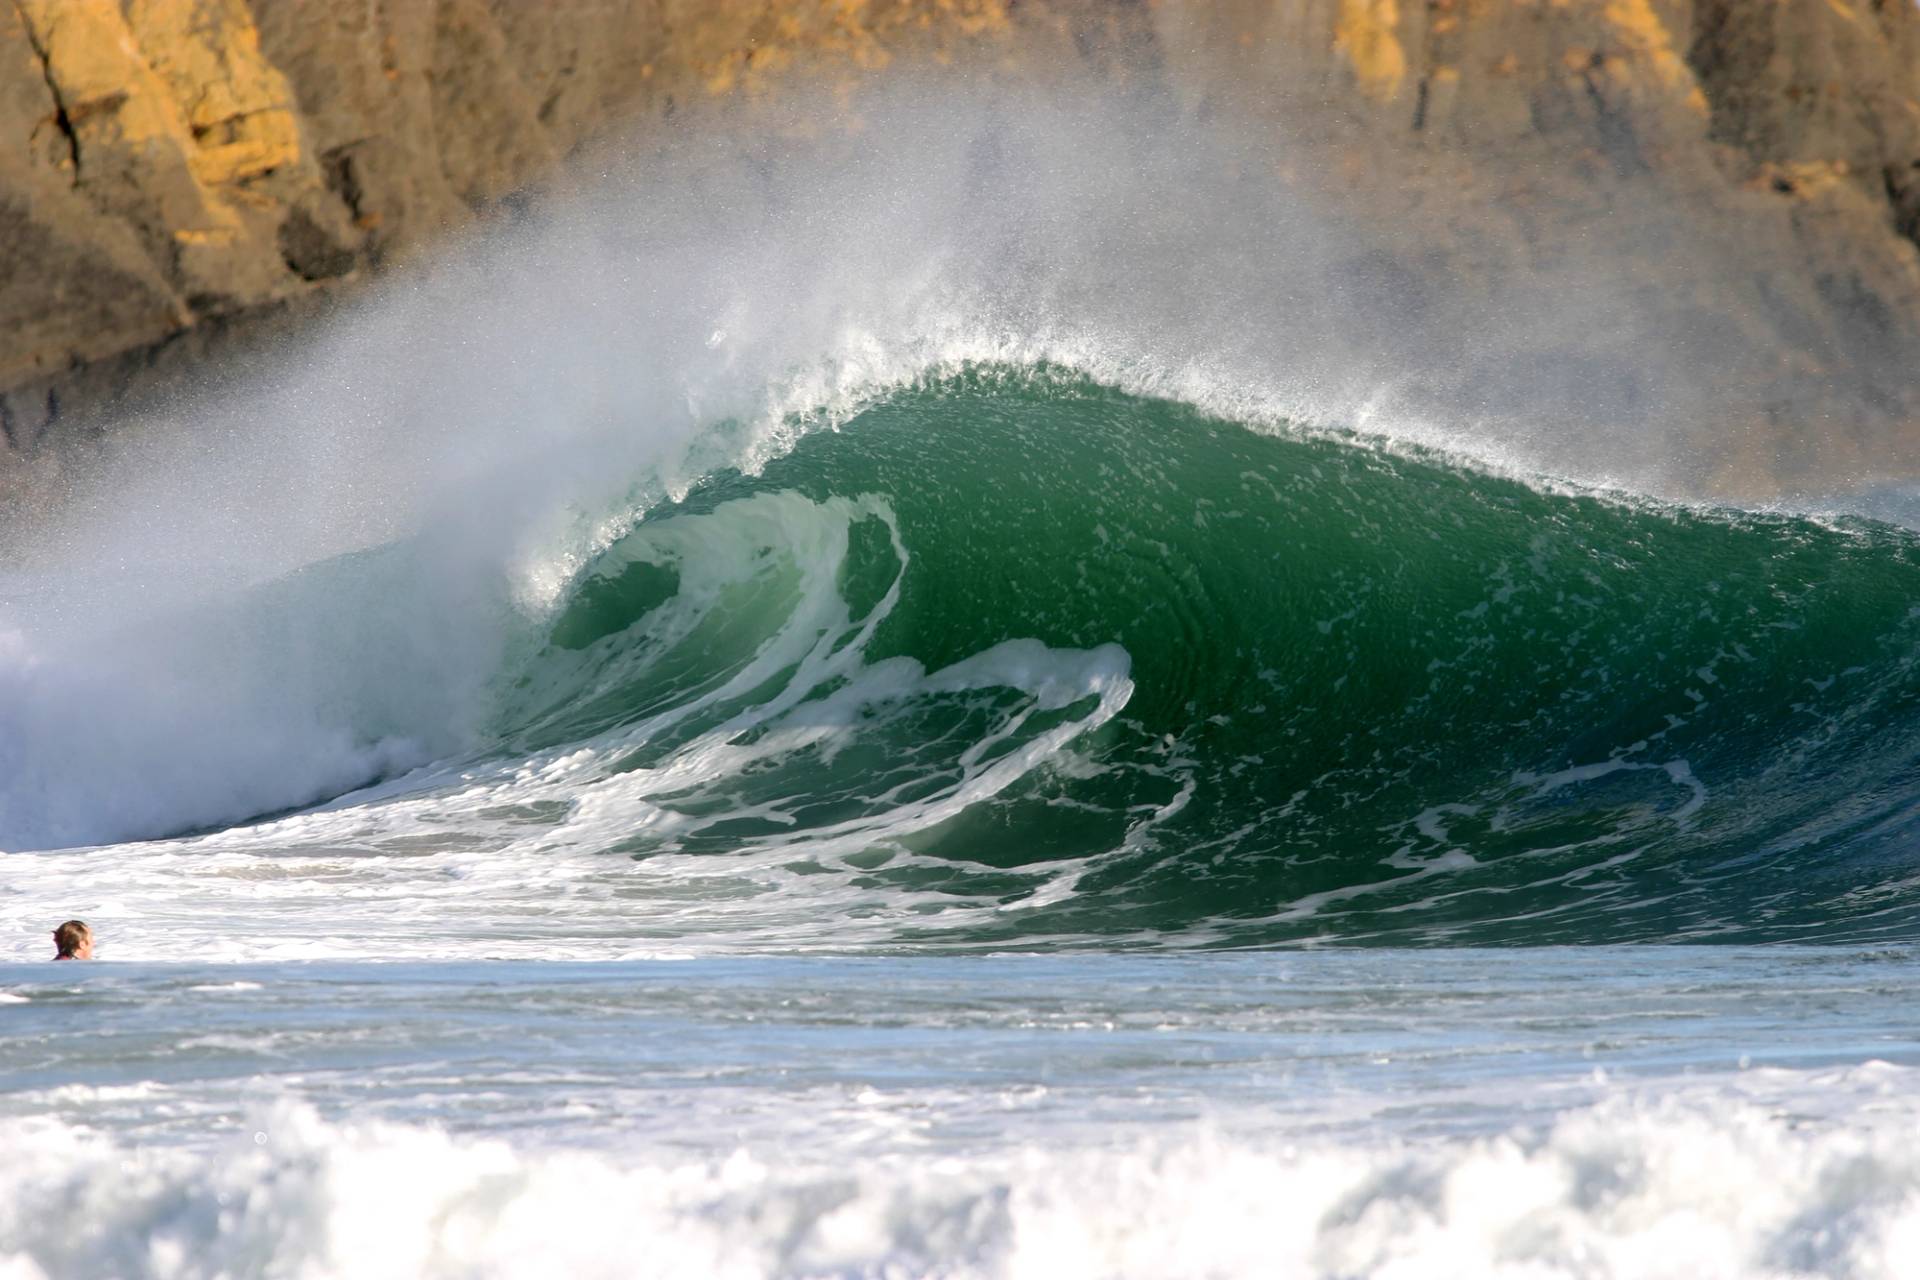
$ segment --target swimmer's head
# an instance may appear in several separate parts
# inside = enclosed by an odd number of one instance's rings
[[[89,926],[81,920],[69,920],[56,928],[53,934],[57,949],[56,960],[84,960],[92,958],[93,934]]]

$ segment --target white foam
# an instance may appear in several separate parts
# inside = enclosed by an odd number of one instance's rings
[[[1008,640],[932,673],[908,657],[869,661],[868,644],[895,607],[909,559],[888,504],[877,497],[811,499],[792,492],[762,494],[639,526],[614,545],[593,572],[612,578],[637,561],[675,569],[681,588],[631,630],[572,651],[548,651],[524,686],[507,691],[500,715],[509,724],[540,724],[548,715],[577,718],[596,696],[650,686],[663,706],[647,715],[618,718],[587,738],[523,756],[421,771],[293,817],[190,839],[14,858],[10,894],[0,898],[0,954],[26,959],[40,919],[84,913],[121,960],[547,956],[595,927],[629,938],[670,931],[703,946],[843,946],[886,933],[863,869],[838,860],[879,849],[900,866],[916,861],[911,839],[1051,765],[1076,739],[1110,721],[1131,698],[1130,657],[1116,644],[1081,650]],[[885,591],[857,614],[840,594],[853,528],[867,521],[887,531],[897,568]],[[831,789],[834,761],[856,745],[884,744],[898,778],[882,787],[869,771],[847,773],[832,820],[807,817]],[[1004,887],[977,902],[945,889],[887,895],[888,912],[948,914],[1000,910]],[[952,703],[981,709],[967,735],[921,741],[916,719]],[[746,822],[765,832],[738,836],[725,859],[687,850],[708,827]],[[1022,868],[1038,899],[1058,898],[1082,867],[1037,865]],[[779,767],[800,758],[815,761],[806,792],[777,784]],[[116,886],[113,903],[76,899],[74,885],[96,880]],[[672,732],[677,744],[634,768],[631,753]],[[607,851],[644,852],[647,860],[610,877]],[[659,672],[696,650],[698,680]],[[813,860],[814,874],[795,873],[798,859]]]
[[[1872,1280],[1909,1275],[1920,1232],[1920,1160],[1898,1124],[1849,1131],[1722,1096],[1705,1102],[1616,1100],[1565,1115],[1542,1130],[1446,1141],[1236,1139],[1218,1125],[1126,1133],[1098,1145],[1026,1146],[830,1162],[773,1146],[705,1154],[545,1150],[390,1124],[329,1125],[301,1106],[282,1103],[216,1146],[191,1150],[127,1144],[48,1120],[0,1122],[0,1275],[200,1278],[246,1273],[333,1277],[761,1277],[918,1275],[1042,1280],[1161,1275],[1427,1278],[1752,1280],[1821,1274]]]
[[[1545,796],[1563,787],[1592,781],[1622,772],[1663,772],[1674,786],[1684,789],[1688,794],[1687,799],[1664,814],[1669,821],[1685,824],[1708,800],[1708,790],[1695,776],[1688,761],[1681,759],[1657,763],[1645,763],[1616,759],[1572,767],[1543,776],[1524,772],[1516,775],[1515,782],[1530,789],[1532,797]]]

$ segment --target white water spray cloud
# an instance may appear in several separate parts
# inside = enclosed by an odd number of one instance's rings
[[[1497,375],[1499,351],[1545,319],[1535,300],[1460,298],[1408,317],[1365,244],[1277,174],[1278,139],[1252,126],[1193,117],[1152,92],[1022,97],[904,82],[850,105],[797,104],[785,121],[829,121],[809,142],[768,122],[702,121],[622,163],[584,191],[383,283],[259,369],[225,371],[199,395],[128,429],[63,510],[13,534],[14,567],[0,582],[0,636],[14,657],[0,673],[0,847],[98,842],[227,822],[312,801],[396,768],[478,749],[489,688],[512,636],[563,596],[572,574],[647,504],[721,465],[752,469],[788,446],[806,421],[832,421],[883,388],[968,362],[1055,363],[1137,392],[1185,399],[1226,417],[1350,426],[1503,464],[1658,487],[1666,460],[1510,411],[1537,401]],[[1574,307],[1590,321],[1632,323],[1632,310],[1597,286]]]

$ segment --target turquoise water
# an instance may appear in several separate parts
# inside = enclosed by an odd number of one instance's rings
[[[1920,779],[1920,571],[1914,534],[1890,524],[1687,508],[1527,484],[1434,457],[1232,423],[1052,371],[991,368],[895,391],[747,474],[721,467],[673,499],[636,498],[538,609],[483,602],[457,625],[486,635],[488,663],[458,695],[431,689],[431,653],[382,640],[383,612],[431,568],[425,539],[318,563],[192,618],[196,631],[269,658],[232,697],[267,705],[312,681],[319,700],[269,722],[276,754],[231,761],[229,776],[131,788],[167,806],[127,835],[202,830],[198,846],[125,845],[111,859],[122,880],[197,848],[221,876],[260,882],[288,858],[321,859],[369,894],[430,897],[454,873],[496,942],[512,946],[530,877],[564,880],[597,937],[644,946],[682,936],[688,894],[741,918],[698,918],[707,942],[982,947],[1905,940],[1917,925],[1909,864]],[[58,830],[61,789],[94,786],[77,833],[130,792],[103,772],[35,786],[30,764],[6,812],[18,844]],[[323,809],[257,826],[258,808],[298,811],[331,794],[313,761],[338,758],[341,796]],[[438,762],[414,769],[425,725],[466,725]],[[385,941],[404,950],[468,926],[445,913]],[[315,653],[365,656],[320,672]],[[144,770],[174,767],[168,741]]]
[[[1211,942],[1761,940],[1909,936],[1915,922],[1907,869],[1920,748],[1920,571],[1913,534],[1883,525],[1703,511],[1566,494],[1343,441],[1278,437],[1064,377],[991,371],[897,394],[769,464],[759,476],[715,475],[648,517],[589,568],[527,676],[562,710],[541,714],[510,702],[502,737],[535,747],[603,730],[718,680],[794,614],[780,573],[754,579],[755,597],[703,614],[703,630],[611,679],[654,636],[648,618],[695,583],[667,542],[675,528],[724,523],[769,496],[874,504],[850,522],[834,585],[854,616],[898,590],[863,648],[868,664],[907,660],[937,671],[1008,642],[1037,640],[1053,654],[1121,649],[1132,688],[1124,706],[1071,743],[1072,768],[1040,768],[962,812],[860,851],[876,889],[923,886],[1017,905],[1070,861],[1082,870],[1065,898],[967,932],[982,943],[1116,935]],[[917,702],[745,773],[721,772],[657,800],[686,823],[615,847],[633,857],[792,844],[938,785],[1016,694],[1012,688]],[[616,768],[646,768],[738,711],[728,700],[654,738]],[[1090,715],[1093,691],[993,742],[1003,752],[1054,721]]]

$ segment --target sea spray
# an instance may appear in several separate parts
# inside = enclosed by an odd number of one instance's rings
[[[1905,837],[1912,769],[1910,543],[1899,532],[1578,496],[1609,483],[1657,494],[1684,487],[1685,383],[1676,373],[1633,431],[1521,413],[1475,354],[1546,321],[1531,303],[1462,302],[1399,325],[1390,291],[1348,288],[1367,246],[1278,173],[1279,138],[1142,93],[1015,97],[904,85],[847,104],[813,140],[704,122],[620,163],[601,183],[380,285],[300,347],[126,432],[61,512],[21,530],[0,591],[0,847],[28,849],[192,835],[238,860],[299,848],[374,857],[423,846],[523,872],[470,871],[491,887],[629,861],[659,876],[737,877],[754,900],[814,884],[774,914],[779,937],[827,887],[864,937],[1256,940],[1836,936],[1904,929],[1909,898],[1886,859]],[[845,549],[813,561],[777,529],[738,553],[804,572],[710,565],[691,575],[631,550],[752,501],[891,514],[848,524]],[[677,579],[643,616],[582,623],[613,563]],[[656,666],[670,620],[697,615],[733,649]],[[906,672],[997,671],[1006,685],[860,696]],[[1632,308],[1598,284],[1552,323],[1632,323]],[[828,706],[858,714],[776,762],[746,739],[799,742],[798,724]],[[675,737],[679,691],[725,690],[726,713]],[[1056,675],[986,658],[1045,651],[1085,696],[1049,703]],[[865,794],[843,775],[868,755],[908,771]],[[735,578],[768,612],[751,619],[710,594]],[[107,855],[123,873],[171,847]],[[673,793],[624,775],[688,777]],[[1648,369],[1671,364],[1649,334]]]

